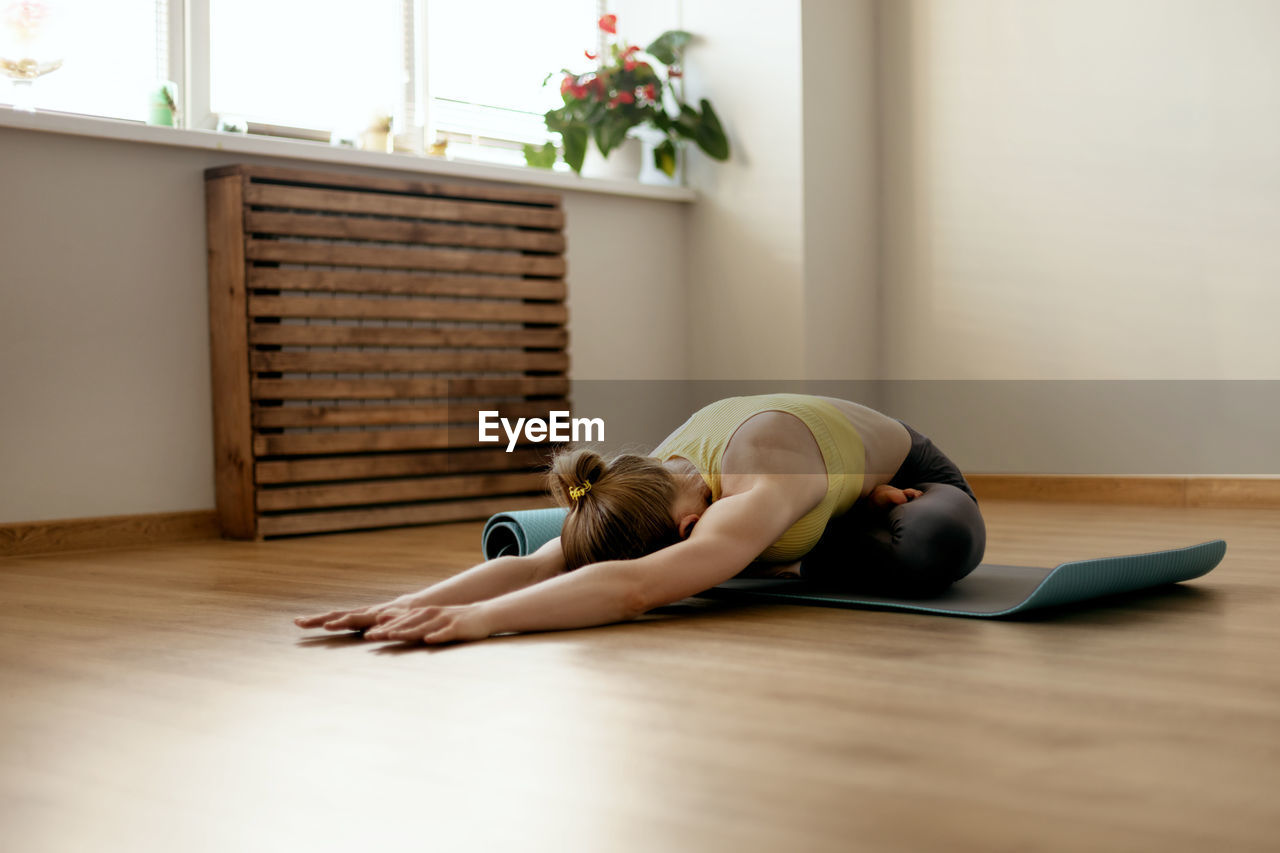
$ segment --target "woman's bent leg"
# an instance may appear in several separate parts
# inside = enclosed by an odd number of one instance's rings
[[[985,525],[976,502],[965,491],[945,483],[924,483],[913,486],[924,493],[911,501],[886,510],[863,504],[831,522],[817,546],[802,561],[801,575],[820,584],[897,597],[925,597],[937,594],[972,571],[980,563],[985,549]]]

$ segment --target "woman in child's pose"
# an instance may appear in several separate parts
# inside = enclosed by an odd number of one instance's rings
[[[363,631],[365,639],[441,642],[483,639],[494,634],[578,628],[632,619],[654,608],[691,596],[733,577],[785,576],[886,596],[923,597],[937,594],[978,565],[985,549],[985,527],[975,496],[959,470],[930,440],[903,423],[852,401],[807,395],[773,394],[720,400],[696,412],[647,456],[623,455],[608,461],[583,448],[560,453],[548,473],[551,491],[568,510],[562,533],[529,556],[501,556],[418,592],[376,605],[297,618],[299,627]]]

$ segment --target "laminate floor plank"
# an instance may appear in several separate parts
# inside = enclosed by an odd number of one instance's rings
[[[299,631],[293,615],[382,600],[442,578],[478,561],[480,524],[470,523],[248,543],[214,541],[0,559],[0,732],[0,818],[7,849],[27,851],[327,851],[380,845],[454,851],[1233,850],[1273,850],[1280,835],[1280,524],[1275,510],[987,502],[988,562],[1037,565],[1227,539],[1227,558],[1212,574],[1188,583],[998,622],[887,611],[687,601],[625,624],[426,648]]]

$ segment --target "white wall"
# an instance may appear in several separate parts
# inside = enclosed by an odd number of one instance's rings
[[[802,5],[802,116],[804,311],[804,378],[808,380],[860,380],[879,376],[879,197],[876,80],[875,4],[872,0],[805,0]]]
[[[214,505],[202,170],[230,162],[271,162],[261,158],[0,128],[0,369],[0,522],[207,509]],[[567,191],[570,351],[574,373],[581,378],[648,379],[681,376],[686,360],[682,325],[669,332],[685,290],[683,204]]]
[[[1268,0],[888,0],[879,4],[883,335],[879,337],[885,378],[982,380],[950,383],[888,383],[884,407],[929,434],[968,471],[1093,474],[1280,474],[1274,424],[1280,421],[1280,382],[1280,354],[1274,319],[1280,314],[1280,56],[1280,5]],[[1172,384],[1112,380],[1205,380]]]
[[[1280,306],[1280,93],[1280,4],[1267,0],[896,0],[880,3],[882,66],[886,329],[884,337],[887,375],[894,377],[1163,378],[1280,378],[1280,348],[1274,328]]]
[[[691,377],[711,379],[849,380],[873,378],[877,373],[878,269],[874,9],[873,0],[782,0],[744,4],[722,0],[684,0],[683,26],[701,37],[689,48],[689,103],[707,95],[723,120],[732,145],[731,160],[721,165],[691,150],[689,178],[703,196],[690,212],[688,329]]]
[[[684,0],[683,26],[700,37],[688,52],[687,99],[693,104],[706,95],[722,120],[732,146],[730,161],[718,164],[694,149],[688,154],[688,182],[703,195],[688,215],[687,298],[688,375],[698,379],[803,379],[804,363],[804,223],[802,139],[800,4],[779,0],[750,3],[750,10],[731,0]]]
[[[700,36],[689,54],[688,97],[711,97],[733,142],[733,159],[722,165],[690,152],[689,181],[703,195],[694,206],[568,192],[572,369],[590,392],[622,379],[839,379],[1280,378],[1275,318],[1280,308],[1280,55],[1273,47],[1280,7],[1270,0],[766,0],[750,4],[716,0],[617,3],[622,33],[641,45],[667,27],[682,26]],[[213,506],[201,172],[237,157],[0,129],[0,521],[202,509]],[[1121,411],[1126,396],[1020,385],[892,387],[884,408],[928,431],[968,470],[1187,473],[1188,457],[1205,473],[1245,473],[1222,450],[1253,445],[1280,417],[1272,386],[1204,386],[1208,417],[1187,418],[1184,388],[1140,410]],[[1161,453],[1128,472],[1123,448],[1159,432]],[[1120,432],[1097,431],[1100,414],[1113,418]],[[1257,455],[1257,474],[1280,468]],[[1107,440],[1121,456],[1097,454]]]

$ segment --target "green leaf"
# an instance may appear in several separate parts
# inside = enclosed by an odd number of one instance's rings
[[[714,159],[722,161],[727,160],[730,154],[729,143],[717,116],[708,100],[704,98],[700,102],[702,113],[701,119],[696,132],[695,140],[701,149]]]
[[[593,130],[594,139],[601,154],[607,158],[610,152],[623,142],[627,132],[634,123],[622,115],[618,115],[608,120],[594,125]]]
[[[669,134],[674,129],[675,123],[666,113],[661,110],[655,108],[649,113],[648,118],[649,122],[655,127]]]
[[[697,142],[698,128],[701,123],[701,118],[696,110],[686,104],[680,104],[681,115],[673,121],[673,128],[679,136]]]
[[[677,157],[675,145],[669,138],[654,148],[654,160],[655,166],[669,177],[674,177],[677,165]]]
[[[543,146],[539,147],[529,144],[523,146],[526,163],[530,167],[546,169],[551,169],[556,161],[558,150],[554,143],[548,141]]]
[[[564,112],[563,108],[558,110],[550,110],[544,114],[544,119],[547,129],[552,132],[559,132],[563,130],[565,126]]]
[[[564,157],[565,161],[575,173],[580,174],[585,157],[588,140],[588,132],[585,126],[574,125],[566,127],[561,131],[564,148]]]
[[[692,38],[692,34],[688,32],[679,30],[666,31],[647,47],[645,52],[651,55],[666,65],[678,64],[681,54]]]

